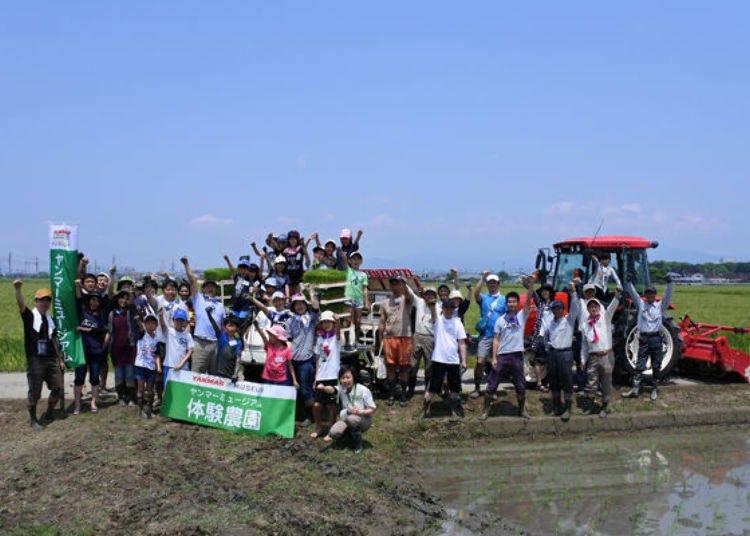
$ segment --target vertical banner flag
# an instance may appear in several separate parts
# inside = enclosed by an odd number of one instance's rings
[[[66,367],[70,369],[85,364],[85,358],[80,334],[76,329],[79,322],[75,291],[75,282],[78,266],[78,225],[56,225],[50,224],[49,229],[50,253],[50,280],[53,297],[52,308],[61,351]]]
[[[291,439],[294,435],[296,392],[294,387],[240,381],[234,382],[221,377],[180,370],[170,370],[161,407],[160,415],[201,425],[260,435],[274,434]]]

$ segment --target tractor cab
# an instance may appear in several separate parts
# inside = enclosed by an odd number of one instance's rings
[[[536,267],[539,272],[541,281],[549,281],[557,291],[566,291],[569,282],[578,278],[584,282],[589,281],[593,274],[597,264],[605,253],[610,255],[609,265],[614,269],[623,285],[630,279],[641,294],[650,283],[647,254],[646,249],[658,247],[658,242],[639,237],[617,236],[602,236],[590,238],[573,238],[554,244],[554,255],[547,249],[540,249],[537,255]]]

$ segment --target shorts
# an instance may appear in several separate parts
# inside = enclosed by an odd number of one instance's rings
[[[546,362],[547,358],[547,352],[546,347],[542,346],[536,350],[534,354],[534,365],[544,366]]]
[[[92,386],[96,386],[100,384],[100,370],[102,358],[102,355],[87,355],[85,364],[80,366],[75,369],[74,385],[80,386],[84,385],[87,371],[89,374],[89,380]]]
[[[493,341],[494,337],[480,336],[477,345],[477,359],[488,359],[492,357],[492,349]]]
[[[156,377],[156,369],[149,369],[145,367],[135,366],[135,379],[141,381],[145,381],[148,383],[155,383]]]
[[[314,396],[315,402],[324,405],[337,405],[337,395],[338,391],[331,394],[321,391],[314,390]],[[316,384],[320,383],[326,386],[335,387],[337,386],[338,382],[337,380],[323,380],[321,381],[315,382]]]
[[[115,384],[126,382],[127,383],[133,383],[135,380],[135,366],[131,364],[126,365],[115,365]]]
[[[353,309],[362,310],[364,309],[364,301],[362,300],[353,300],[349,299],[345,302],[345,306],[346,305],[353,308]]]
[[[411,337],[393,337],[383,339],[386,364],[391,366],[406,367],[410,367],[411,363],[411,353],[412,341]]]
[[[50,397],[57,397],[62,396],[63,388],[63,374],[59,367],[56,359],[51,357],[39,357],[33,356],[27,358],[28,399],[36,403],[41,397],[42,384],[46,383],[47,386],[50,391]]]
[[[461,380],[460,364],[449,364],[433,361],[431,367],[430,385],[428,389],[430,393],[441,393],[444,379],[447,377],[448,388],[451,393],[460,393],[462,389]]]

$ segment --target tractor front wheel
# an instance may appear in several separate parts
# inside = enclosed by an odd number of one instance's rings
[[[661,370],[661,377],[667,377],[681,357],[681,352],[682,342],[679,336],[679,328],[672,318],[666,318],[663,322],[661,331],[662,335],[662,350],[663,356]],[[626,357],[625,364],[628,372],[631,376],[635,374],[636,370],[639,346],[639,340],[637,327],[635,325],[628,333],[626,341]],[[649,377],[653,374],[650,357],[646,365],[646,369],[643,373],[644,376]]]

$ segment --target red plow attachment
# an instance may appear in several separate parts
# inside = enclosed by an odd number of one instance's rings
[[[735,372],[741,375],[746,382],[750,382],[750,355],[730,346],[725,335],[716,335],[721,332],[744,334],[750,333],[750,328],[745,327],[727,326],[695,322],[686,315],[680,323],[680,335],[683,340],[682,357],[692,359],[699,360],[710,364],[725,372]]]

